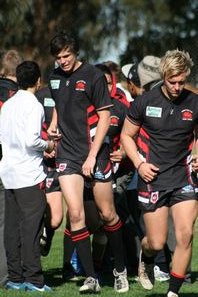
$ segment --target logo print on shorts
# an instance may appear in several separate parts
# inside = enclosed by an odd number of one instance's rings
[[[49,189],[51,186],[53,182],[54,178],[46,178],[46,187]]]
[[[62,172],[66,169],[67,165],[66,163],[60,163],[58,168],[60,172]]]
[[[150,199],[151,203],[155,204],[158,200],[159,198],[159,192],[158,191],[156,192],[152,192],[151,194],[151,198]]]
[[[192,111],[188,109],[185,109],[181,111],[182,115],[182,120],[192,121],[193,113]]]
[[[84,80],[80,80],[76,82],[75,86],[75,90],[80,91],[85,91],[86,83]]]

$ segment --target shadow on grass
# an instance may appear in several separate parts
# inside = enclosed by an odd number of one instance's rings
[[[45,271],[44,272],[45,280],[48,285],[54,287],[58,287],[64,284],[67,283],[62,279],[62,269],[60,268],[52,268],[54,269],[49,269]],[[99,277],[99,281],[101,286],[113,287],[114,285],[114,279],[113,274],[109,272],[101,273]],[[82,285],[85,278],[80,276],[77,281],[73,281],[67,282],[68,283],[75,283],[78,288]],[[180,293],[179,297],[198,297],[198,293]],[[192,283],[197,282],[198,282],[198,272],[192,272]],[[159,294],[153,293],[152,292],[149,294],[145,296],[152,297],[164,297],[164,292],[163,294],[157,293]],[[134,277],[129,277],[129,281],[130,285],[134,284],[138,283],[137,282]],[[190,284],[185,283],[187,284],[183,284],[183,286],[190,285]]]
[[[48,285],[53,287],[57,287],[63,285],[65,282],[62,277],[62,269],[60,268],[52,268],[54,269],[49,269],[45,271],[44,272],[45,281],[47,284]]]
[[[191,273],[192,283],[194,283],[196,281],[198,281],[198,271],[194,272]]]

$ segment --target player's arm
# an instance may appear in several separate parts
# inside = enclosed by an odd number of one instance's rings
[[[130,159],[133,163],[139,174],[146,182],[149,182],[153,180],[156,176],[159,169],[159,168],[150,163],[148,163],[140,158],[137,147],[136,143],[135,138],[139,132],[140,128],[140,126],[133,123],[127,118],[126,118],[122,129],[121,136],[121,141],[126,153]]]
[[[197,173],[198,173],[198,125],[196,125],[194,132],[194,142],[192,152],[192,170]]]
[[[53,110],[51,122],[48,128],[47,132],[49,136],[49,138],[54,139],[52,140],[56,140],[60,139],[61,135],[58,130],[57,125],[58,127],[58,118],[56,109],[54,106]]]

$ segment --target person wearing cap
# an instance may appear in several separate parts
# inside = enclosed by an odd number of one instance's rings
[[[163,81],[161,85],[144,94],[134,101],[125,120],[121,136],[122,143],[127,154],[137,169],[139,175],[138,184],[138,198],[140,206],[143,211],[144,220],[146,228],[146,236],[142,243],[142,252],[141,257],[144,261],[146,270],[148,271],[151,281],[154,281],[154,257],[157,251],[162,250],[167,238],[169,208],[171,211],[175,230],[176,240],[176,247],[173,255],[171,272],[167,297],[179,297],[178,293],[182,285],[191,258],[192,248],[193,231],[198,212],[197,178],[198,166],[198,156],[193,152],[198,150],[198,143],[197,139],[198,133],[198,96],[194,93],[184,88],[188,77],[190,74],[193,63],[188,52],[178,50],[166,51],[160,63],[160,73]]]
[[[138,96],[142,94],[144,92],[144,88],[141,85],[140,78],[138,72],[138,65],[137,63],[133,63],[131,64],[127,64],[123,66],[122,66],[121,70],[123,74],[127,80],[127,86],[128,90],[130,93],[132,98],[134,99]]]
[[[161,75],[160,77],[159,67],[161,59],[159,57],[151,55],[147,55],[142,59],[138,65],[138,69],[137,69],[140,81],[141,87],[144,88],[145,91],[147,91],[153,88],[158,85],[161,81]]]

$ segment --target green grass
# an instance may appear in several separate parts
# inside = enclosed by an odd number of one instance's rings
[[[56,233],[54,238],[52,247],[48,257],[42,259],[44,273],[45,275],[46,283],[53,287],[53,293],[44,293],[7,291],[0,288],[0,297],[23,297],[36,296],[34,297],[43,296],[49,297],[51,296],[62,297],[79,296],[78,289],[81,283],[63,283],[61,277],[62,259],[63,245],[62,241],[63,237],[63,231],[61,227]],[[130,287],[130,291],[123,296],[138,297],[142,297],[146,296],[153,297],[159,297],[166,296],[166,293],[168,284],[156,282],[153,291],[146,291],[135,281],[133,277],[129,277]],[[198,277],[198,257],[197,253],[198,249],[198,222],[196,226],[194,245],[193,250],[192,270],[193,272],[193,281]],[[181,290],[180,297],[198,297],[198,281],[194,281],[193,284],[184,284]],[[118,294],[114,292],[113,287],[113,281],[111,277],[105,280],[107,281],[102,286],[101,297],[112,297],[112,295],[117,296]],[[82,282],[82,278],[80,281]]]

